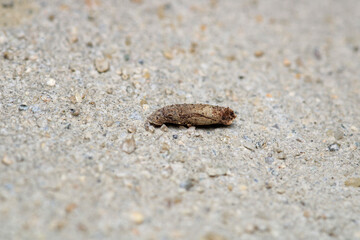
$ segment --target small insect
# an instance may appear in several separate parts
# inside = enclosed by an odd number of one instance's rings
[[[210,105],[206,104],[176,104],[174,105],[170,105],[159,109],[152,113],[148,118],[148,122],[154,125],[159,126],[166,123],[182,125],[189,126],[221,124],[226,125],[231,125],[236,116],[233,110],[227,107],[223,107]]]

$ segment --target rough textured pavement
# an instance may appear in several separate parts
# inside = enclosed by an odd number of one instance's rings
[[[281,0],[168,1],[148,0],[53,0],[1,0],[0,15],[0,239],[199,239],[208,240],[239,239],[360,239],[360,30],[360,2],[356,0],[285,1]],[[173,103],[205,103],[231,107],[239,116],[231,126],[194,128],[170,126],[145,130],[144,125],[147,116],[157,108]]]

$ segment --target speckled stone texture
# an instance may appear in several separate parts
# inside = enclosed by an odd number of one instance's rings
[[[0,0],[0,239],[159,239],[163,240],[190,239],[208,240],[239,239],[360,239],[360,133],[360,0],[306,0],[302,1],[266,0],[183,0],[179,1],[145,0]],[[230,107],[238,116],[231,126],[194,128],[167,126],[145,130],[144,123],[151,112],[167,104],[202,103]]]

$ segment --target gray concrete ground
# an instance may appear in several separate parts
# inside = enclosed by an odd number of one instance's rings
[[[159,0],[33,0],[0,0],[0,239],[188,239],[218,240],[223,239],[360,239],[360,49],[360,2],[356,0],[306,0],[302,1],[266,0],[198,0],[165,1]],[[171,126],[147,130],[143,129],[146,117],[157,108],[173,103],[205,103],[231,107],[239,115],[232,126],[193,128]]]

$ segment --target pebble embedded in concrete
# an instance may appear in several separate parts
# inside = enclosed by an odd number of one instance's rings
[[[121,148],[125,153],[130,154],[134,152],[136,148],[136,145],[135,140],[133,135],[130,137],[126,138],[123,142],[121,146]]]
[[[194,180],[190,179],[188,179],[180,183],[180,187],[183,188],[188,191],[189,190],[194,186]]]
[[[168,127],[164,124],[160,127],[160,131],[161,130],[164,132],[168,132],[169,131]]]
[[[129,126],[127,130],[129,134],[130,133],[136,133],[137,129],[136,127],[132,125],[133,126]]]
[[[330,144],[328,147],[329,151],[334,152],[335,151],[339,151],[340,147],[341,146],[337,143],[332,143],[334,144]]]
[[[143,214],[140,212],[136,212],[138,211],[130,213],[130,218],[133,223],[137,224],[141,224],[143,223],[145,218]]]
[[[216,177],[226,175],[227,171],[227,169],[223,167],[218,167],[216,168],[207,168],[206,173],[207,171],[207,174],[211,177]]]
[[[7,155],[5,154],[3,157],[2,162],[4,165],[9,166],[13,164],[13,160]]]
[[[279,158],[277,159],[284,160],[286,159],[286,154],[284,152],[280,152],[280,154],[279,152],[277,157]]]
[[[23,104],[19,105],[18,111],[19,110],[20,111],[25,111],[30,107],[26,106],[28,105]]]
[[[270,157],[266,157],[265,159],[265,163],[270,164],[272,164],[274,162],[274,158]]]
[[[358,187],[360,187],[360,178],[350,178],[345,181],[345,186]]]
[[[14,54],[10,52],[7,51],[3,53],[3,55],[4,59],[9,60],[13,60],[14,58]]]
[[[336,140],[341,140],[344,136],[344,134],[342,130],[340,129],[336,129],[334,132],[334,136]]]
[[[219,234],[214,232],[210,232],[201,237],[201,240],[226,240],[227,238],[222,235]]]
[[[108,71],[110,67],[109,61],[107,59],[103,58],[98,58],[96,59],[95,60],[95,65],[96,69],[99,73],[103,73]]]
[[[71,108],[70,111],[71,115],[76,117],[80,115],[80,111],[77,109],[75,109]]]
[[[52,87],[56,85],[56,80],[52,78],[49,78],[46,83],[46,85]]]
[[[259,58],[263,56],[264,54],[264,52],[260,50],[259,50],[255,52],[254,55],[255,57]]]

